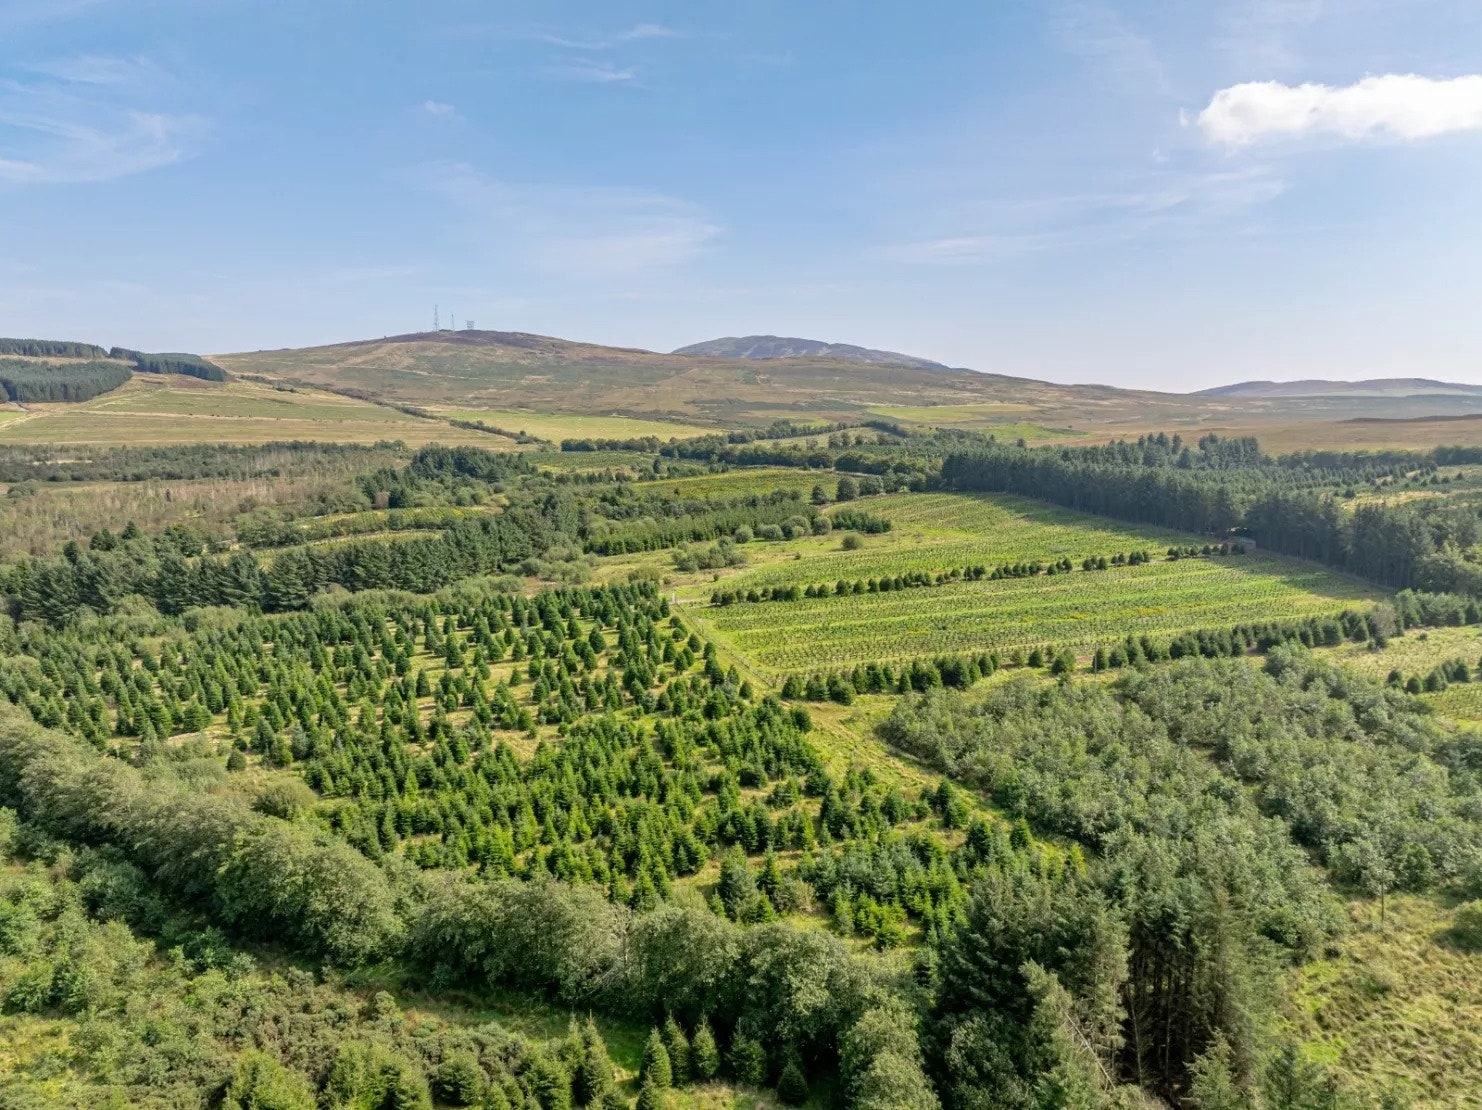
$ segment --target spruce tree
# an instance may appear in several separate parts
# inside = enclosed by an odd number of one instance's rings
[[[696,1078],[703,1080],[713,1079],[719,1073],[720,1061],[718,1047],[713,1033],[706,1018],[702,1017],[691,1042],[691,1071]]]
[[[641,1076],[646,1085],[650,1084],[661,1089],[670,1087],[673,1082],[673,1073],[670,1057],[659,1029],[655,1028],[651,1032],[645,1047]]]
[[[668,1015],[663,1028],[663,1040],[669,1058],[673,1082],[677,1087],[690,1081],[692,1046],[682,1028],[672,1015]]]

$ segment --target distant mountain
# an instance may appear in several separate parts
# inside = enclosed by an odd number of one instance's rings
[[[895,352],[801,338],[766,335],[752,335],[743,337],[725,337],[681,347],[672,353],[676,355],[736,359],[767,360],[801,358],[830,358],[859,363],[900,365],[923,369],[949,369],[941,363]]]
[[[1249,381],[1197,391],[1193,396],[1238,399],[1256,399],[1352,396],[1357,397],[1434,395],[1438,394],[1482,396],[1482,386],[1420,378],[1387,378],[1355,381],[1309,380],[1287,382]]]

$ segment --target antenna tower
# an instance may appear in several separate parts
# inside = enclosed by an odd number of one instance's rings
[[[440,330],[440,325],[439,306],[435,305],[434,314],[434,331]]]

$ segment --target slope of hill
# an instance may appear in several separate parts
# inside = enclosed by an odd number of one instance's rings
[[[1259,380],[1242,382],[1198,391],[1193,396],[1227,398],[1279,398],[1341,396],[1409,396],[1442,394],[1453,395],[1482,396],[1482,386],[1420,378],[1387,378],[1355,381],[1324,380],[1320,379],[1280,382]]]
[[[531,334],[487,331],[445,331],[404,335],[297,350],[276,350],[213,356],[213,360],[232,372],[355,392],[387,401],[437,408],[522,410],[639,416],[726,425],[765,423],[783,417],[854,418],[885,406],[1007,405],[1005,412],[1033,412],[1043,406],[1120,404],[1133,400],[1173,398],[1105,387],[1072,387],[979,372],[849,361],[838,357],[810,356],[765,360],[660,353],[577,342]]]
[[[673,353],[679,355],[762,360],[820,357],[842,359],[846,361],[876,364],[889,364],[929,369],[948,369],[944,364],[896,352],[802,338],[767,335],[752,335],[743,337],[725,337],[677,348]]]

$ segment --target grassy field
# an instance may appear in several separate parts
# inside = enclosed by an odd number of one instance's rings
[[[1047,426],[1032,419],[1038,411],[1036,405],[1020,403],[975,403],[960,405],[921,406],[879,406],[872,409],[872,414],[907,425],[975,430],[993,434],[1002,440],[1024,439],[1031,444],[1076,438],[1086,433],[1071,428]]]
[[[1326,657],[1376,679],[1384,680],[1392,670],[1398,670],[1407,678],[1413,675],[1423,679],[1433,669],[1447,660],[1462,658],[1475,670],[1482,655],[1482,631],[1473,626],[1412,631],[1390,640],[1384,649],[1372,652],[1363,645],[1347,644],[1320,652]],[[1455,683],[1443,691],[1418,695],[1439,713],[1458,721],[1482,724],[1482,682]]]
[[[255,382],[210,383],[187,377],[138,376],[118,389],[84,403],[36,405],[29,412],[0,423],[0,443],[172,444],[185,443],[254,443],[301,440],[367,443],[399,439],[409,444],[464,443],[490,447],[510,446],[512,442],[497,436],[454,428],[443,421],[419,418],[396,410],[316,390],[281,391]]]
[[[821,485],[831,496],[839,475],[832,472],[820,472],[787,468],[741,468],[725,472],[662,480],[643,487],[646,491],[659,491],[689,498],[725,499],[785,490],[797,491],[806,498],[815,485]]]
[[[549,450],[530,452],[529,462],[536,467],[555,472],[583,472],[609,470],[651,470],[652,456],[637,452],[612,451],[564,452]]]
[[[658,420],[633,418],[613,415],[590,415],[491,410],[439,410],[445,418],[479,422],[511,431],[522,431],[557,443],[563,439],[657,437],[663,440],[714,434],[718,428]]]
[[[1389,898],[1383,923],[1377,903],[1359,902],[1349,907],[1354,926],[1338,955],[1295,971],[1290,1019],[1315,1057],[1336,1066],[1348,1085],[1372,1097],[1391,1092],[1416,1110],[1482,1105],[1475,1079],[1482,1070],[1482,955],[1460,952],[1446,940],[1452,911],[1435,900],[1416,897]]]
[[[1186,560],[1048,577],[955,583],[927,589],[706,609],[698,618],[768,673],[783,674],[948,653],[991,651],[1007,653],[1040,645],[1069,646],[1082,654],[1131,634],[1165,635],[1187,629],[1220,628],[1248,621],[1282,620],[1337,611],[1377,599],[1378,592],[1351,580],[1290,561],[1261,556],[1212,560]]]
[[[863,537],[860,550],[844,551],[838,534],[781,545],[757,545],[746,550],[755,564],[726,578],[727,588],[821,583],[981,564],[991,567],[1006,563],[1070,558],[1076,562],[1089,555],[1110,555],[1143,549],[1159,555],[1172,545],[1207,542],[1182,532],[1124,524],[1023,499],[1000,495],[974,494],[894,494],[848,503],[893,522],[891,532]],[[796,484],[806,492],[819,477]],[[833,484],[823,475],[825,489]]]

